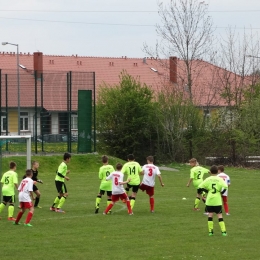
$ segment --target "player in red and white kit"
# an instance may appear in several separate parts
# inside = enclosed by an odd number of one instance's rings
[[[29,170],[26,170],[26,178],[22,180],[18,188],[19,194],[19,199],[21,211],[18,214],[14,223],[15,225],[19,225],[20,224],[19,221],[23,215],[23,213],[27,210],[25,209],[29,209],[24,225],[29,227],[33,227],[32,226],[30,223],[32,217],[34,212],[34,208],[32,202],[33,199],[34,201],[33,194],[33,181],[32,179],[33,173],[31,169],[27,169]]]
[[[161,184],[162,188],[164,185],[162,181],[161,173],[158,167],[153,164],[154,160],[153,156],[149,156],[145,159],[147,159],[147,164],[145,164],[142,168],[143,172],[141,173],[144,175],[141,183],[140,188],[143,192],[145,190],[149,197],[150,206],[150,210],[153,214],[154,210],[154,196],[155,176],[157,175]]]
[[[106,179],[107,180],[112,180],[112,193],[111,202],[107,207],[103,214],[106,215],[111,209],[114,205],[119,199],[119,198],[122,200],[126,200],[126,202],[128,210],[128,214],[131,215],[133,214],[130,204],[130,201],[127,195],[123,186],[123,184],[129,183],[132,180],[130,179],[126,180],[128,181],[123,181],[124,175],[121,171],[123,166],[121,165],[123,164],[118,163],[116,166],[116,171],[112,172]]]
[[[225,166],[222,165],[218,166],[218,174],[217,176],[222,178],[228,186],[229,187],[231,183],[230,181],[230,177],[226,174],[224,172],[224,167]],[[225,193],[222,194],[223,205],[225,210],[227,216],[228,215],[229,217],[230,213],[229,215],[228,199],[228,190],[226,190]]]

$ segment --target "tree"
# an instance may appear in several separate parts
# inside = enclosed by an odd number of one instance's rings
[[[141,84],[138,78],[134,78],[125,71],[124,71],[119,75],[120,80],[119,84],[112,86],[105,83],[99,87],[97,102],[97,129],[99,133],[99,142],[109,154],[117,156],[120,158],[125,159],[127,154],[131,153],[135,153],[136,156],[144,156],[154,153],[153,146],[155,132],[154,127],[155,123],[153,119],[154,115],[153,91],[145,84]]]

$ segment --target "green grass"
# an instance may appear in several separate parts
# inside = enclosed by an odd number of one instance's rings
[[[133,216],[128,216],[124,205],[120,202],[114,206],[112,215],[103,216],[102,212],[106,206],[106,199],[102,200],[99,214],[94,215],[94,205],[99,186],[97,174],[100,165],[100,156],[90,154],[73,156],[68,169],[71,169],[70,180],[67,184],[69,196],[63,208],[67,214],[60,214],[48,211],[56,195],[54,183],[55,172],[61,160],[61,156],[45,156],[32,158],[40,161],[39,177],[45,182],[38,186],[42,194],[40,205],[44,208],[36,209],[32,221],[33,227],[14,226],[6,220],[7,208],[0,215],[4,218],[0,221],[1,239],[1,254],[0,259],[51,259],[55,258],[64,259],[120,259],[124,260],[155,259],[217,259],[259,259],[259,252],[258,248],[260,240],[259,229],[259,170],[227,168],[226,172],[230,175],[232,183],[229,195],[230,217],[224,216],[228,233],[228,237],[222,237],[216,218],[214,220],[214,227],[215,233],[213,237],[208,237],[207,224],[207,218],[200,212],[193,212],[192,209],[194,201],[195,191],[193,187],[187,188],[186,184],[189,178],[189,166],[178,164],[170,165],[179,168],[179,172],[161,171],[165,185],[163,189],[157,181],[155,192],[155,214],[150,214],[148,196],[143,192],[138,193]],[[25,157],[13,157],[15,158],[3,158],[3,171],[7,169],[8,162],[13,159],[18,163],[17,173],[22,176],[25,163]],[[111,158],[110,162],[114,164],[119,160]],[[15,215],[19,212],[16,207]],[[184,196],[188,200],[181,200]]]

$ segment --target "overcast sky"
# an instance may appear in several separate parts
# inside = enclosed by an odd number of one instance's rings
[[[18,44],[21,52],[29,52],[40,51],[45,54],[58,55],[69,55],[76,54],[84,56],[113,57],[119,57],[123,56],[134,57],[142,57],[146,56],[142,49],[144,41],[154,47],[157,37],[154,25],[160,21],[157,11],[157,6],[158,0],[19,0],[0,0],[0,43],[5,41]],[[210,16],[212,16],[217,35],[224,35],[226,26],[236,27],[238,31],[244,32],[242,28],[255,28],[254,32],[260,32],[260,0],[205,0],[204,2],[209,5]],[[0,51],[16,51],[14,46],[4,46],[0,45]],[[159,0],[166,3],[170,0]]]

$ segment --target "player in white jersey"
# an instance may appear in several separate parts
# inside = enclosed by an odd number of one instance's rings
[[[162,187],[164,186],[163,182],[162,181],[161,173],[158,167],[153,164],[154,160],[153,156],[149,156],[145,159],[147,159],[147,164],[145,164],[142,168],[143,179],[141,183],[140,188],[142,191],[146,191],[149,197],[150,206],[150,210],[153,214],[154,210],[154,191],[155,181],[155,177],[158,176],[160,182]]]
[[[133,214],[132,211],[130,204],[129,198],[128,197],[123,186],[123,184],[129,183],[132,180],[130,179],[126,180],[128,181],[123,181],[124,175],[121,171],[123,166],[121,165],[123,164],[118,163],[116,166],[116,171],[112,172],[106,179],[107,180],[112,180],[112,195],[111,202],[107,207],[103,214],[106,215],[111,209],[114,205],[119,199],[119,198],[122,200],[126,200],[126,202],[128,210],[128,214],[131,215]]]
[[[20,224],[19,221],[23,215],[23,213],[27,210],[25,209],[29,209],[24,225],[29,227],[33,227],[32,226],[30,223],[31,220],[34,212],[34,208],[32,202],[33,199],[34,201],[33,194],[33,181],[32,179],[33,173],[31,169],[27,169],[25,174],[26,178],[22,180],[18,188],[19,194],[19,199],[21,211],[18,214],[14,223],[15,225],[19,225]]]
[[[224,167],[225,166],[222,165],[218,166],[218,174],[217,176],[222,178],[228,186],[229,187],[231,183],[230,181],[230,177],[226,174],[224,172]],[[222,194],[223,205],[226,213],[226,215],[231,215],[229,214],[228,199],[228,190],[226,190],[226,192]]]

